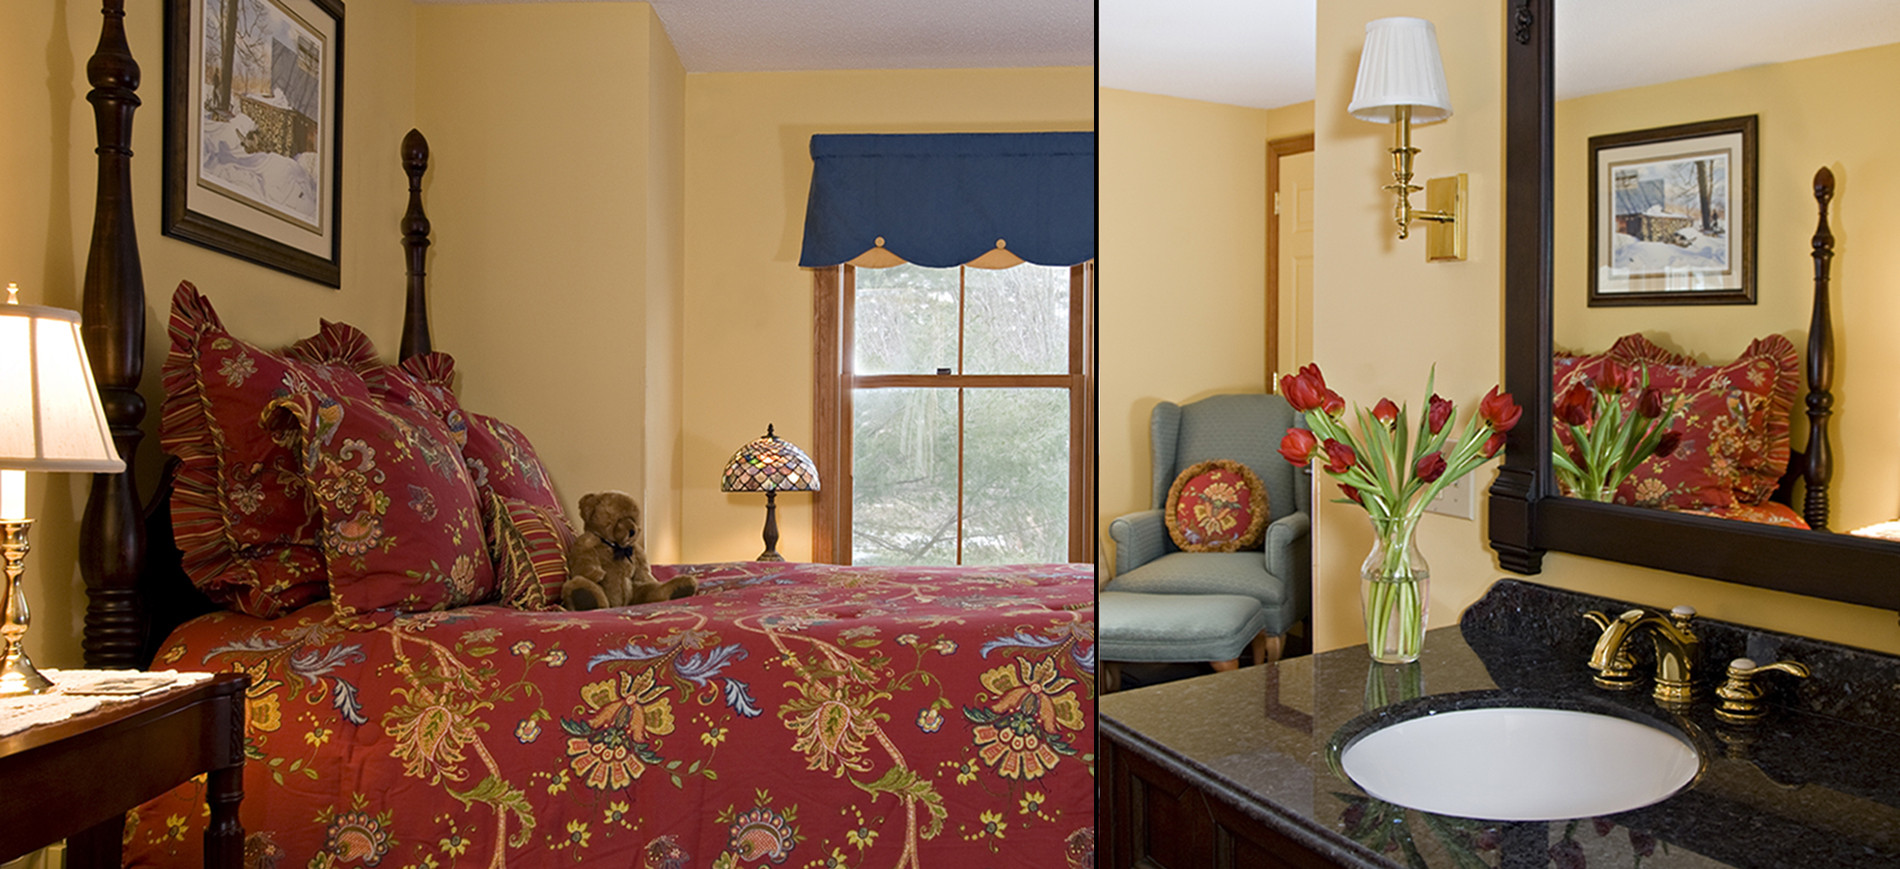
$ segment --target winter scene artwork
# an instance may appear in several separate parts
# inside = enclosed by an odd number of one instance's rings
[[[1753,246],[1754,116],[1591,137],[1591,248],[1593,252],[1590,304],[1753,303]]]
[[[230,194],[252,205],[315,231],[319,217],[321,118],[323,44],[315,33],[273,0],[204,0],[206,26],[204,33],[199,183]]]
[[[1732,238],[1727,231],[1728,163],[1726,152],[1611,166],[1612,221],[1611,266],[1613,273],[1623,277],[1661,277],[1680,272],[1727,272],[1733,263]]]
[[[168,117],[166,233],[334,286],[340,252],[336,230],[343,6],[336,0],[171,0],[174,15],[168,17],[168,41],[184,65],[168,76],[167,110],[183,116]]]

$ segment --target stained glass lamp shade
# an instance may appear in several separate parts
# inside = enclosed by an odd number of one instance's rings
[[[755,560],[766,561],[783,561],[775,549],[778,538],[775,499],[778,491],[818,491],[820,487],[817,471],[810,457],[795,445],[776,436],[772,426],[768,423],[768,431],[764,436],[741,447],[728,462],[724,471],[721,490],[725,492],[765,492],[767,497],[767,513],[763,536],[766,550]]]

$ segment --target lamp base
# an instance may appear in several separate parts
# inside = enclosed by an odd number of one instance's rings
[[[24,649],[16,646],[9,646],[4,662],[0,664],[0,697],[27,695],[43,693],[52,687],[52,683],[38,671],[24,653]]]
[[[22,642],[29,626],[29,614],[21,580],[26,555],[30,548],[27,536],[32,520],[0,520],[0,556],[4,556],[4,595],[0,595],[0,607],[4,607],[4,619],[0,619],[0,648],[4,648],[4,658],[0,660],[0,697],[42,693],[52,687],[52,683],[36,670],[26,653]]]
[[[767,490],[767,507],[766,518],[763,534],[763,540],[765,544],[765,551],[754,561],[777,562],[785,561],[783,557],[776,551],[776,543],[779,538],[779,533],[776,520],[775,491]]]

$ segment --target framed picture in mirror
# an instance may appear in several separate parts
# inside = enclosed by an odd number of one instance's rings
[[[1756,300],[1756,252],[1757,116],[1746,116],[1596,136],[1589,138],[1589,306],[1716,304],[1753,304]]]

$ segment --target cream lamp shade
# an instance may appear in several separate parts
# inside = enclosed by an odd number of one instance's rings
[[[0,471],[121,472],[125,466],[116,450],[81,337],[79,313],[65,309],[9,303],[0,305]]]
[[[1415,123],[1435,122],[1449,118],[1453,114],[1433,23],[1420,18],[1392,17],[1367,22],[1365,41],[1349,111],[1354,118],[1379,123],[1395,123],[1399,106],[1412,106],[1411,121]]]

